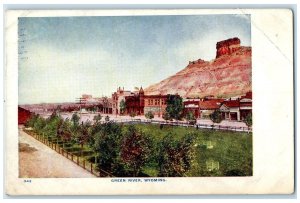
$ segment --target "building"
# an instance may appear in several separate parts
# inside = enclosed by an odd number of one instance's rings
[[[166,105],[167,95],[146,95],[145,96],[144,91],[142,87],[137,91],[133,92],[130,96],[125,96],[125,100],[126,108],[125,114],[129,114],[134,113],[137,115],[143,115],[150,111],[155,115],[158,116],[162,116],[165,111],[166,107]]]
[[[145,95],[144,98],[144,114],[145,114],[150,111],[155,115],[159,116],[159,117],[163,115],[166,109],[167,105],[167,95]]]
[[[90,100],[93,99],[92,95],[84,94],[83,94],[81,98],[86,100]]]
[[[212,96],[208,96],[202,99],[185,99],[183,103],[184,103],[184,115],[185,115],[190,112],[191,112],[194,114],[195,118],[200,118],[204,119],[209,118],[209,117],[215,110],[219,109],[220,106],[224,99],[216,99]]]
[[[221,99],[207,98],[199,102],[199,106],[200,118],[204,119],[209,118],[212,113],[220,108],[221,105],[224,100],[225,99]]]
[[[112,114],[113,112],[113,102],[112,98],[103,97],[100,102],[102,105],[102,110],[101,112],[105,114]]]
[[[119,87],[116,92],[115,91],[112,95],[112,114],[116,114],[116,115],[120,114],[120,103],[123,99],[124,101],[125,103],[125,97],[128,96],[134,95],[134,93],[130,91],[124,90],[124,86],[121,90],[121,87]]]
[[[21,125],[26,123],[30,118],[32,114],[30,111],[25,109],[21,107],[18,107],[18,125]]]
[[[194,98],[194,99],[187,98],[186,100],[185,98],[183,102],[184,108],[183,112],[184,116],[188,114],[190,112],[192,112],[194,114],[195,118],[200,118],[200,113],[199,102],[202,100],[198,98],[199,99]]]
[[[238,121],[245,120],[248,114],[252,113],[252,92],[247,92],[246,95],[239,98],[235,100],[231,100],[224,101],[220,107],[220,110],[222,114],[222,118],[226,120],[236,120]]]
[[[240,102],[240,112],[241,120],[245,120],[248,115],[252,113],[252,92],[248,92],[247,94],[246,92],[246,95],[241,97]]]
[[[150,111],[155,115],[160,116],[162,116],[165,111],[166,107],[166,105],[167,95],[145,95],[144,92],[143,88],[138,88],[133,92],[129,91],[125,91],[124,88],[122,89],[119,87],[116,92],[115,91],[112,95],[112,110],[113,114],[120,114],[120,103],[123,99],[124,100],[126,108],[124,114],[130,115],[128,114],[134,113],[137,115],[143,115]]]
[[[222,115],[222,119],[225,120],[235,120],[240,121],[240,108],[239,110],[240,105],[239,100],[230,100],[232,99],[224,101],[220,107],[220,110]]]
[[[103,112],[103,98],[95,98],[91,95],[83,94],[82,97],[78,98],[76,103],[79,107],[78,110],[73,108],[69,108],[71,109],[67,111],[69,111],[73,109],[77,111],[84,112],[90,112],[88,111],[95,112]]]
[[[142,87],[137,91],[133,92],[130,96],[125,96],[125,101],[126,109],[125,114],[129,114],[134,113],[137,115],[144,115],[144,91]]]

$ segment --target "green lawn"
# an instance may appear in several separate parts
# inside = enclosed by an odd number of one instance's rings
[[[252,176],[252,133],[225,131],[197,129],[189,127],[169,126],[164,126],[161,130],[159,125],[151,124],[135,124],[135,126],[149,136],[153,136],[152,138],[154,146],[158,145],[168,133],[172,133],[175,139],[179,140],[188,133],[196,133],[196,139],[193,147],[195,154],[191,169],[185,175],[189,177],[212,176]],[[88,145],[83,145],[83,151],[81,154],[81,146],[70,142],[64,144],[64,149],[74,155],[80,156],[82,155],[81,159],[88,161],[95,162],[94,156],[96,155]],[[142,172],[145,176],[149,176],[153,177],[158,176],[159,170],[156,160],[150,161],[142,168]],[[58,143],[62,148],[62,141],[59,139],[53,137],[53,143]],[[121,128],[124,130],[129,126],[125,125]]]
[[[195,147],[196,155],[192,168],[188,174],[188,176],[194,177],[201,176],[252,176],[252,133],[226,131],[206,130],[192,128],[173,126],[165,126],[160,130],[159,125],[137,124],[137,127],[147,133],[154,135],[154,139],[157,145],[168,132],[173,133],[176,139],[179,139],[189,132],[193,132],[197,134]],[[143,172],[151,176],[156,176],[158,172],[155,167],[150,164],[146,167],[144,167]]]

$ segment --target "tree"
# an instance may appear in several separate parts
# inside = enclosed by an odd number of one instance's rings
[[[58,123],[56,134],[56,143],[57,145],[60,138],[61,140],[62,134],[62,127],[64,123],[64,120],[62,119],[60,119]]]
[[[67,118],[62,124],[59,128],[59,132],[58,136],[59,135],[61,139],[63,144],[63,149],[64,147],[65,142],[67,142],[71,140],[72,136],[72,125],[71,121]]]
[[[169,177],[178,177],[184,176],[186,172],[190,169],[192,165],[192,161],[195,155],[194,145],[195,135],[193,134],[188,134],[183,137],[179,140],[174,138],[176,137],[171,133],[170,133],[165,136],[163,140],[159,146],[159,152],[158,163],[160,170],[160,176]]]
[[[125,112],[126,108],[126,104],[123,98],[120,103],[120,113],[123,115]]]
[[[136,178],[139,174],[142,166],[144,166],[146,162],[149,158],[151,153],[151,142],[149,138],[149,136],[145,136],[144,132],[138,130],[132,125],[130,125],[124,135],[121,146],[121,157],[123,162],[131,169],[133,174],[131,175]]]
[[[51,137],[51,141],[53,138],[57,138],[57,134],[59,126],[62,120],[62,118],[58,115],[56,111],[55,111],[45,120],[46,124],[44,128],[43,127],[43,132],[48,138]]]
[[[33,127],[39,116],[38,114],[32,114],[28,120],[26,121],[25,126],[25,127],[29,127],[33,128]]]
[[[107,123],[110,119],[111,118],[107,115],[105,118],[105,120]]]
[[[93,119],[95,123],[99,123],[101,121],[102,117],[100,114],[96,114],[98,115],[95,115]]]
[[[164,112],[162,116],[163,119],[167,121],[170,120],[172,120],[169,113],[168,112]]]
[[[73,123],[73,125],[79,125],[79,122],[80,118],[77,113],[74,113],[72,116],[71,120]]]
[[[93,148],[97,155],[99,161],[97,165],[98,169],[100,170],[101,169],[107,171],[111,173],[115,176],[124,176],[125,174],[124,169],[124,165],[121,160],[120,156],[121,144],[121,140],[122,134],[120,126],[115,123],[108,122],[101,125],[97,125],[97,131],[94,126],[93,132],[94,142]]]
[[[87,143],[91,136],[90,132],[92,132],[88,129],[91,127],[91,123],[90,122],[86,122],[82,124],[79,129],[79,132],[74,135],[77,135],[76,140],[79,145],[80,143],[81,149],[81,155],[82,157],[83,149],[83,145]]]
[[[154,116],[152,112],[153,111],[148,111],[145,115],[146,118],[151,120],[152,118],[153,120]]]
[[[252,113],[250,113],[246,116],[245,121],[246,125],[249,127],[253,126],[252,125]]]
[[[34,117],[32,122],[34,123],[31,124],[34,130],[38,133],[43,133],[44,131],[44,129],[46,125],[46,120],[38,115],[35,118]]]
[[[62,113],[62,109],[61,105],[58,105],[54,111],[57,115],[60,115],[61,111]]]
[[[135,112],[131,112],[130,115],[131,118],[133,118],[137,115],[136,114]]]
[[[71,123],[72,123],[71,127],[70,131],[71,129],[71,141],[74,143],[78,143],[78,138],[80,135],[79,136],[80,130],[80,123],[79,125],[80,118],[77,113],[74,113],[71,118]]]
[[[220,111],[219,110],[215,110],[210,116],[210,119],[215,123],[220,123],[222,120],[222,116]]]
[[[180,120],[182,118],[183,104],[182,98],[178,95],[168,95],[166,102],[167,103],[166,112],[168,112],[169,115],[171,119]]]
[[[189,111],[186,115],[185,117],[186,119],[189,123],[190,124],[194,125],[196,123],[196,119],[194,113],[191,111]]]

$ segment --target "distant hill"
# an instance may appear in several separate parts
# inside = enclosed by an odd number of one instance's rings
[[[238,38],[226,39],[228,40],[221,41],[216,44],[216,58],[210,61],[205,61],[200,59],[195,61],[190,61],[189,64],[185,68],[174,75],[167,78],[156,84],[150,86],[145,89],[145,94],[178,94],[184,97],[202,97],[210,95],[224,97],[235,96],[244,94],[252,89],[252,73],[251,58],[252,52],[251,47],[240,46],[240,41]]]

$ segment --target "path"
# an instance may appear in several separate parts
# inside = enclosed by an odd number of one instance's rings
[[[97,177],[90,173],[66,158],[59,154],[42,143],[36,140],[32,137],[24,132],[20,127],[19,130],[19,176],[22,178],[93,178]]]

